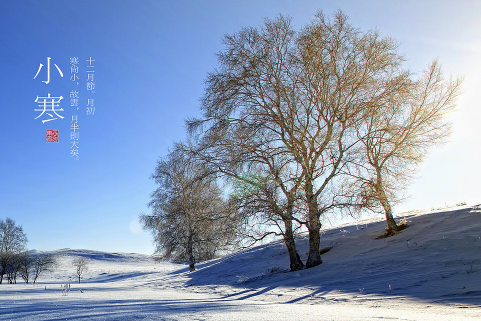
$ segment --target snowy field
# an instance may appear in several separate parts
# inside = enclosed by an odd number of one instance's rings
[[[400,320],[481,320],[481,211],[466,206],[425,213],[408,213],[404,215],[410,226],[400,234],[386,239],[375,239],[384,232],[385,222],[375,219],[325,230],[321,242],[321,247],[333,247],[323,256],[323,264],[311,269],[288,273],[289,262],[284,245],[280,242],[275,242],[216,260],[199,264],[197,272],[189,273],[187,266],[165,262],[155,263],[149,256],[123,253],[107,253],[83,250],[58,250],[59,265],[55,272],[42,274],[38,285],[12,284],[0,284],[0,320],[375,320],[379,319]],[[80,256],[89,257],[90,265],[81,284],[76,283],[75,269],[71,265],[72,260]],[[301,236],[298,240],[298,249],[303,261],[307,256],[307,239]],[[70,283],[70,292],[65,296],[61,288],[64,283]]]

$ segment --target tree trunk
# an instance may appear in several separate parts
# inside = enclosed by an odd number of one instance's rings
[[[320,253],[320,232],[321,224],[319,218],[319,214],[317,200],[315,196],[312,192],[312,184],[307,184],[305,191],[308,204],[308,214],[309,220],[308,224],[309,238],[309,251],[308,258],[306,264],[306,268],[310,268],[322,264]]]
[[[398,226],[393,217],[392,210],[388,200],[386,198],[380,200],[385,212],[386,219],[388,227],[388,230],[394,232],[398,232],[399,230]]]
[[[290,269],[291,271],[295,271],[300,270],[304,268],[304,264],[301,260],[296,248],[295,241],[292,228],[292,220],[286,219],[287,220],[283,220],[285,225],[285,227],[284,242],[287,248],[289,256],[290,262]]]
[[[388,231],[394,232],[398,232],[399,230],[398,226],[393,217],[392,210],[388,199],[385,193],[382,182],[381,177],[379,172],[378,172],[376,184],[375,188],[378,196],[379,201],[381,204],[384,210],[387,223],[388,227]]]
[[[195,262],[193,254],[193,236],[191,232],[189,235],[187,247],[187,251],[189,267],[189,271],[191,272],[195,271]]]
[[[322,260],[320,254],[320,224],[318,218],[316,223],[314,219],[310,219],[310,222],[308,227],[309,233],[309,253],[308,258],[306,264],[306,268],[310,268],[322,264]]]

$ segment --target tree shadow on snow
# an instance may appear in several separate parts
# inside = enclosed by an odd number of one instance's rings
[[[472,212],[470,207],[422,215],[413,215],[407,216],[409,228],[394,236],[383,239],[376,239],[384,229],[385,222],[367,224],[360,229],[358,225],[352,225],[326,231],[321,242],[326,246],[333,246],[332,250],[322,256],[324,263],[314,268],[288,273],[288,259],[281,243],[244,252],[203,267],[192,273],[185,274],[189,279],[185,285],[212,287],[226,285],[238,291],[225,297],[238,300],[247,299],[266,294],[278,294],[281,299],[283,290],[294,294],[300,288],[299,295],[284,302],[293,303],[309,299],[322,299],[328,296],[332,298],[335,293],[349,294],[351,298],[362,299],[374,296],[378,297],[409,298],[433,302],[460,303],[480,305],[481,299],[481,213]],[[299,252],[304,254],[307,248],[307,237],[298,241]]]
[[[7,305],[12,307],[0,309],[1,319],[26,320],[48,320],[52,321],[63,320],[126,320],[152,318],[156,320],[162,320],[177,319],[178,315],[183,313],[194,314],[211,311],[230,310],[235,310],[240,307],[237,305],[232,305],[224,302],[220,303],[213,300],[173,300],[106,300],[94,301],[90,300],[86,301],[82,300],[65,302],[59,301],[51,302],[47,302],[40,300],[31,301],[27,303],[9,304],[9,302],[4,302],[3,306]]]

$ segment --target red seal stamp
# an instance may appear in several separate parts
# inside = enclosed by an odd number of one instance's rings
[[[57,130],[46,130],[46,142],[58,142],[59,140],[59,131]]]

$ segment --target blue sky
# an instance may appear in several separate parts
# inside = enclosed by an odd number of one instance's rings
[[[260,1],[230,1],[48,0],[42,1],[0,0],[0,218],[10,217],[23,226],[29,240],[29,248],[52,250],[63,248],[83,248],[108,251],[150,253],[154,250],[149,233],[139,231],[136,221],[140,213],[146,212],[151,193],[156,187],[150,176],[159,157],[164,156],[172,143],[185,138],[184,119],[198,114],[205,76],[217,65],[215,53],[222,49],[222,36],[238,31],[241,27],[261,25],[264,18],[273,18],[279,13],[291,16],[297,29],[308,23],[320,8],[330,16],[339,8],[348,15],[352,25],[363,30],[376,28],[384,35],[392,36],[400,42],[400,52],[406,56],[406,68],[418,73],[435,58],[439,58],[447,75],[465,75],[464,93],[459,100],[459,110],[451,116],[455,124],[450,143],[431,151],[416,180],[407,191],[412,196],[398,210],[432,207],[465,201],[469,204],[481,203],[478,183],[481,179],[480,158],[480,106],[477,94],[481,87],[481,22],[481,1],[292,1],[282,0]],[[48,95],[65,97],[61,102],[64,118],[42,123],[36,111],[35,98]],[[70,125],[72,115],[78,115],[79,137],[79,160],[70,156]],[[95,94],[86,90],[86,60],[95,59]],[[79,86],[70,80],[70,57],[80,57]],[[60,143],[45,143],[47,129],[59,130]],[[69,105],[70,90],[79,91],[79,110]],[[87,98],[95,99],[95,115],[86,115]],[[47,57],[51,57],[51,81],[45,85]],[[57,64],[64,74],[63,79],[52,64]],[[34,80],[40,64],[45,65]]]

